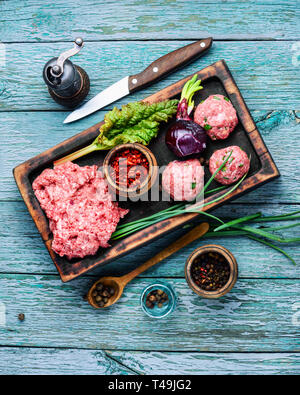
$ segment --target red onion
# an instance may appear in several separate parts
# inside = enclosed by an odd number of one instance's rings
[[[169,128],[166,134],[165,140],[168,147],[173,153],[179,157],[185,157],[203,152],[206,147],[207,139],[207,134],[203,128],[192,120],[189,115],[193,109],[194,105],[192,98],[194,93],[203,88],[200,84],[202,80],[197,80],[197,74],[184,85],[180,101],[178,105],[176,119],[175,123]]]

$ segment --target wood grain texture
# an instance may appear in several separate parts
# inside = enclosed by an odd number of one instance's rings
[[[6,202],[0,205],[0,213],[2,220],[0,224],[0,273],[33,273],[38,274],[57,273],[38,232],[23,202]],[[156,267],[144,273],[142,277],[184,277],[184,264],[189,254],[196,248],[204,244],[213,243],[220,244],[229,249],[236,256],[239,266],[239,275],[243,278],[300,278],[300,264],[294,266],[284,256],[268,247],[254,241],[243,238],[223,238],[218,237],[214,238],[205,238],[199,242],[195,242],[180,251]],[[129,255],[120,258],[105,267],[96,269],[90,273],[95,278],[106,275],[123,275],[136,267],[150,258],[157,252],[165,248],[189,229],[183,229],[161,238]],[[299,205],[247,205],[229,204],[213,212],[221,217],[238,217],[261,210],[265,215],[276,215],[286,212],[290,212],[299,209]],[[296,262],[300,263],[300,250],[297,244],[279,245],[292,255]],[[294,237],[299,236],[299,228],[295,228],[284,231]]]
[[[230,42],[214,42],[210,50],[201,58],[157,83],[117,102],[116,105],[125,104],[129,101],[140,100],[202,68],[221,59],[225,59],[242,93],[249,108],[259,110],[287,110],[300,108],[300,77],[297,66],[292,62],[295,52],[292,48],[294,42],[274,42],[270,41]],[[20,43],[18,44],[6,44],[7,63],[5,67],[0,67],[0,111],[41,110],[53,110],[64,111],[64,109],[52,100],[42,79],[42,71],[45,64],[49,59],[70,47],[70,43]],[[104,89],[125,76],[141,72],[146,67],[157,58],[190,43],[190,41],[129,41],[125,42],[102,42],[86,43],[84,49],[71,60],[82,67],[89,75],[91,82],[91,89],[87,98],[91,98]],[[89,126],[96,123],[98,113],[88,118]],[[73,124],[75,126],[83,121],[79,121]],[[28,68],[28,59],[32,61]]]
[[[114,359],[121,362],[140,374],[167,374],[171,375],[176,374],[189,374],[193,375],[197,374],[224,375],[232,374],[253,375],[281,374],[294,375],[299,374],[300,370],[300,354],[294,354],[284,353],[280,354],[272,353],[258,353],[260,354],[250,353],[245,354],[225,353],[186,353],[182,354],[178,353],[147,352],[149,353],[135,351],[131,352],[121,352],[115,351],[106,353],[112,355]]]
[[[22,200],[11,173],[15,166],[73,135],[78,133],[93,122],[97,122],[104,117],[105,111],[100,111],[92,117],[73,124],[61,125],[67,113],[51,112],[2,113],[0,117],[2,122],[0,138],[0,157],[1,161],[0,174],[0,199],[7,200]],[[282,177],[239,199],[239,202],[246,202],[250,203],[254,201],[279,203],[291,203],[300,202],[300,186],[298,174],[295,170],[295,166],[300,156],[300,145],[293,142],[300,129],[299,119],[293,111],[254,111],[252,114],[263,137],[281,173]]]
[[[138,298],[142,285],[161,277],[182,277],[184,261],[196,244],[181,251],[171,259],[144,274],[148,279],[137,279],[136,288],[131,288],[117,310],[100,316],[89,310],[81,298],[97,275],[122,273],[131,269],[182,234],[182,230],[157,241],[71,285],[60,284],[54,268],[12,179],[11,170],[15,165],[86,128],[103,118],[103,111],[77,123],[62,126],[62,122],[67,113],[50,99],[41,77],[43,65],[50,57],[69,47],[71,41],[81,33],[87,42],[83,52],[73,60],[88,71],[92,84],[90,97],[125,75],[139,72],[154,59],[195,40],[212,35],[216,39],[239,41],[217,41],[205,57],[162,81],[116,104],[140,99],[189,74],[221,58],[226,59],[266,142],[283,175],[280,179],[239,200],[242,204],[227,205],[215,213],[222,215],[241,215],[262,209],[265,214],[299,209],[299,180],[296,169],[299,163],[299,145],[294,137],[299,134],[300,100],[299,68],[291,62],[296,55],[294,49],[300,36],[298,0],[194,0],[192,8],[186,0],[130,0],[122,2],[100,0],[41,2],[37,0],[0,1],[0,38],[6,45],[7,60],[5,68],[0,62],[0,117],[1,122],[0,147],[0,272],[9,273],[1,276],[0,303],[4,298],[8,304],[9,328],[0,328],[0,339],[10,345],[32,343],[48,347],[58,343],[75,347],[89,346],[88,350],[15,347],[0,347],[0,371],[7,373],[77,373],[191,373],[209,371],[213,373],[239,373],[299,374],[299,352],[275,353],[276,349],[299,349],[299,327],[291,327],[292,307],[299,296],[299,264],[295,268],[281,255],[265,246],[243,239],[211,239],[206,242],[218,242],[231,250],[238,259],[242,288],[237,288],[239,300],[230,299],[215,306],[205,306],[199,299],[196,316],[189,311],[195,300],[189,295],[184,295],[179,316],[190,328],[188,334],[177,319],[161,323],[160,334],[154,332],[154,341],[150,341],[153,321],[139,315]],[[285,245],[286,250],[299,262],[299,245]],[[146,336],[148,351],[134,351]],[[19,312],[26,312],[26,320],[22,324],[16,319]],[[167,352],[153,350],[160,335],[158,346],[164,346]],[[115,351],[101,351],[109,342]],[[202,353],[188,351],[189,347],[204,349]],[[273,277],[287,277],[291,280],[267,280]],[[34,273],[54,273],[44,277]],[[174,347],[185,352],[170,352]],[[242,347],[246,353],[233,352]],[[279,41],[240,41],[251,40],[281,40]],[[125,334],[133,335],[133,343]],[[110,324],[105,328],[103,317]],[[182,290],[188,291],[186,285],[182,283]],[[261,352],[267,347],[270,353]],[[103,327],[105,336],[101,342]],[[204,352],[213,348],[216,352]]]
[[[76,375],[92,374],[103,375],[123,375],[134,374],[135,372],[127,368],[113,359],[103,351],[99,350],[92,351],[90,350],[79,350],[73,349],[67,350],[61,349],[47,349],[15,347],[10,348],[0,347],[0,375]]]
[[[93,280],[86,278],[77,279],[70,283],[61,285],[56,276],[1,274],[0,279],[0,301],[6,305],[6,327],[0,327],[0,345],[63,347],[101,349],[165,351],[203,351],[220,352],[224,351],[255,352],[291,352],[300,351],[299,327],[293,324],[294,306],[299,300],[300,280],[270,280],[240,279],[229,294],[218,300],[210,300],[202,299],[188,288],[184,279],[166,279],[174,288],[178,298],[176,311],[166,319],[155,322],[144,314],[139,304],[139,297],[144,287],[154,281],[150,279],[135,279],[125,291],[120,302],[106,310],[94,310],[83,298]],[[25,313],[25,319],[22,323],[18,319],[18,313]]]
[[[70,349],[58,349],[15,347],[0,347],[0,375],[16,374],[53,375],[95,374],[99,375],[108,374],[112,375],[119,374],[124,375],[165,374],[169,375],[178,374],[241,374],[245,375],[256,374],[284,374],[295,375],[300,372],[300,354],[296,353],[207,353],[150,352],[130,351],[113,351]]]
[[[90,0],[82,2],[78,0],[66,1],[61,0],[42,6],[38,0],[19,0],[17,5],[12,1],[1,2],[0,35],[7,41],[55,41],[59,38],[63,40],[70,40],[80,34],[87,40],[116,39],[161,39],[200,38],[204,36],[213,36],[220,39],[226,38],[247,39],[254,38],[275,39],[300,38],[299,25],[296,20],[299,16],[299,9],[296,5],[298,0],[271,0],[231,1],[195,0],[191,8],[190,3],[184,0],[152,0],[145,2],[136,0],[118,1],[100,1]]]

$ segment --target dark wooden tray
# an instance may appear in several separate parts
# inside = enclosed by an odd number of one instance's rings
[[[97,266],[106,264],[119,257],[130,252],[139,247],[194,219],[200,214],[193,213],[182,215],[163,221],[123,239],[111,243],[111,247],[107,249],[100,249],[95,256],[90,256],[83,259],[70,261],[55,254],[51,247],[52,237],[49,227],[48,221],[35,196],[32,187],[32,181],[46,168],[52,166],[53,161],[83,147],[92,142],[96,138],[101,122],[16,167],[13,172],[17,185],[30,213],[55,264],[61,277],[62,281],[66,282],[75,278]],[[226,140],[210,141],[204,155],[207,160],[214,150],[232,145],[238,145],[251,155],[251,166],[248,176],[238,188],[228,196],[217,203],[213,203],[205,207],[206,211],[211,210],[279,176],[279,172],[259,133],[239,90],[225,62],[221,60],[197,73],[202,81],[204,89],[198,92],[195,97],[196,104],[212,94],[222,94],[230,99],[238,114],[239,122],[236,128]],[[122,222],[127,222],[150,215],[170,206],[172,202],[159,201],[155,202],[125,202],[121,204],[122,207],[133,208]],[[165,146],[164,139],[168,125],[164,124],[161,128],[159,135],[149,146],[156,156],[159,166],[165,165],[176,158]],[[146,102],[154,102],[179,97],[183,86],[192,76],[188,77],[146,98]],[[76,161],[79,165],[101,165],[106,152],[97,151]],[[208,203],[225,192],[224,190],[205,199]],[[215,188],[217,184],[212,183],[210,189]],[[206,168],[206,179],[210,175]]]

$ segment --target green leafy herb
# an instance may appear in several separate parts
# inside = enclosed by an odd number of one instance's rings
[[[210,124],[205,124],[204,127],[204,129],[208,131],[208,130],[212,129],[212,126],[208,125]]]
[[[120,144],[129,143],[139,143],[147,146],[153,138],[157,136],[160,122],[166,122],[176,113],[177,109],[178,100],[166,100],[164,101],[150,104],[145,102],[135,102],[123,105],[121,111],[116,107],[105,115],[104,124],[99,128],[100,133],[93,143],[88,146],[65,157],[55,162],[54,165],[62,164],[67,161],[71,161],[97,150],[108,150]]]
[[[193,189],[195,189],[197,184],[195,183],[197,182],[192,182],[191,187]]]
[[[244,165],[244,163],[242,163],[237,166],[239,167],[243,167]]]
[[[212,97],[216,100],[221,100],[219,97],[215,96]]]
[[[224,97],[224,101],[225,100],[229,102],[231,101],[226,97]]]

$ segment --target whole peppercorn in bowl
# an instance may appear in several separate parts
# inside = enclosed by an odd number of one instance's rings
[[[205,245],[195,250],[188,258],[185,267],[185,275],[187,283],[192,290],[199,295],[205,298],[218,298],[223,296],[231,290],[236,282],[238,274],[238,268],[236,260],[229,250],[219,245]]]
[[[175,293],[171,285],[163,282],[157,282],[146,287],[142,292],[140,301],[143,311],[149,316],[153,318],[161,318],[165,317],[171,313],[175,308],[176,302],[176,298]]]

